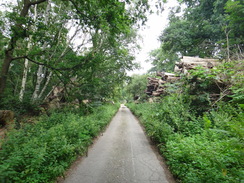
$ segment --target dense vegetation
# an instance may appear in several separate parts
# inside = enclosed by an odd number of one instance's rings
[[[159,103],[142,103],[138,104],[132,103],[128,105],[136,115],[139,116],[146,129],[147,134],[156,142],[160,151],[166,158],[171,171],[180,182],[188,183],[223,182],[242,182],[244,177],[244,162],[243,155],[244,125],[243,121],[244,117],[244,90],[243,60],[237,62],[225,63],[212,70],[200,68],[191,72],[191,75],[183,77],[178,83],[170,84],[168,88],[168,95],[162,96]],[[210,96],[211,91],[215,90],[217,80],[221,80],[225,84],[220,86],[221,94],[217,100],[211,101]],[[224,93],[228,90],[228,94]]]
[[[243,109],[234,108],[230,105],[226,106],[227,104],[220,106],[218,110],[206,113],[202,116],[198,116],[193,112],[192,112],[188,101],[183,99],[183,95],[175,96],[166,96],[161,103],[153,104],[148,103],[144,104],[133,104],[129,105],[132,110],[141,120],[146,129],[147,133],[158,145],[158,147],[166,159],[171,171],[180,182],[190,183],[221,182],[231,183],[242,182],[244,174],[243,163],[243,127]]]
[[[83,155],[87,153],[88,147],[92,142],[92,139],[98,135],[106,126],[110,121],[112,117],[118,109],[118,105],[108,105],[97,107],[89,116],[81,116],[79,112],[75,114],[73,110],[69,109],[54,112],[49,116],[42,116],[36,124],[26,124],[19,130],[14,130],[9,133],[6,140],[3,142],[0,153],[0,182],[19,182],[28,183],[41,182],[46,183],[54,180],[57,176],[61,176],[64,172],[77,157],[79,155]]]
[[[125,100],[130,102],[136,100],[145,101],[147,100],[147,96],[145,92],[146,87],[147,83],[147,75],[133,75],[125,84],[125,88],[124,90],[123,97]]]

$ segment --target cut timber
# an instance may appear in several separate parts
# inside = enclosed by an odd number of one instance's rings
[[[182,57],[181,61],[186,62],[219,62],[219,60],[217,59],[201,58],[197,57],[183,56],[183,59]]]
[[[161,77],[168,76],[174,76],[176,75],[172,73],[162,72],[157,72],[156,75]]]
[[[166,81],[172,83],[180,79],[180,77],[176,76],[168,76],[166,79]]]
[[[159,79],[158,78],[154,78],[148,77],[147,80],[148,78],[148,83],[146,91],[145,91],[147,95],[152,95],[153,91],[157,90],[157,89],[159,85]]]
[[[161,79],[158,81],[159,85],[162,85],[168,82],[166,81]]]
[[[207,69],[211,69],[216,66],[220,63],[218,59],[210,59],[194,57],[184,56],[183,57],[180,62],[176,62],[175,64],[175,68],[174,70],[177,75],[173,74],[174,73],[158,72],[155,75],[161,78],[151,78],[153,77],[148,78],[148,81],[147,90],[145,91],[147,95],[151,96],[150,101],[152,102],[154,98],[160,98],[159,96],[163,95],[168,94],[173,91],[167,90],[167,87],[171,85],[170,84],[174,83],[177,85],[176,81],[180,79],[179,74],[187,74],[189,70],[195,69],[197,67],[202,66],[202,67]],[[212,93],[210,93],[210,100],[213,101],[217,101],[221,98],[219,89],[221,88],[225,88],[227,87],[223,84],[225,83],[220,80],[216,81],[215,80],[216,85],[213,85],[211,88]]]
[[[56,86],[54,87],[53,87],[52,91],[48,94],[45,100],[46,105],[47,103],[47,108],[60,108],[62,103],[63,105],[65,101],[65,88],[60,86]]]
[[[175,74],[163,72],[157,72],[157,76],[162,77],[159,79],[160,78],[155,78],[149,77],[148,79],[148,83],[147,88],[145,92],[147,95],[157,97],[161,95],[166,93],[165,86],[166,83],[172,83],[181,78],[175,75]]]
[[[174,70],[176,72],[184,73],[184,74],[188,73],[188,70],[191,70],[199,66],[210,69],[219,64],[219,60],[217,59],[210,59],[194,57],[184,56],[183,57],[180,62],[176,62]]]
[[[159,82],[163,81],[168,82],[173,82],[181,78],[172,73],[161,72],[157,72],[157,74],[156,75],[161,77],[161,81]]]
[[[152,96],[160,96],[161,94],[161,93],[157,91],[153,91],[152,94]]]

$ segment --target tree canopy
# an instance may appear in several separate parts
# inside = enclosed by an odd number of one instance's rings
[[[0,91],[1,103],[5,99],[14,96],[21,101],[25,100],[34,102],[43,101],[56,85],[64,86],[71,97],[83,99],[95,97],[104,97],[112,95],[114,90],[123,80],[126,76],[125,72],[135,67],[133,60],[133,51],[136,46],[133,40],[137,35],[134,27],[143,24],[146,20],[145,14],[149,8],[148,2],[143,0],[135,1],[101,0],[87,0],[83,1],[75,0],[20,0],[0,5],[4,7],[0,13],[0,36],[1,40],[0,63]]]
[[[176,7],[172,8],[169,18],[169,23],[168,28],[164,29],[160,37],[161,43],[161,48],[156,52],[160,52],[161,58],[163,58],[162,62],[173,62],[172,55],[176,55],[179,57],[184,56],[215,57],[222,59],[226,59],[226,60],[243,58],[244,41],[243,28],[244,6],[243,1],[237,0],[180,0],[181,5],[185,3],[186,8],[182,10],[181,7]],[[158,58],[153,58],[155,67],[159,66]],[[183,15],[178,15],[179,11],[183,11]],[[151,53],[155,56],[155,51]]]

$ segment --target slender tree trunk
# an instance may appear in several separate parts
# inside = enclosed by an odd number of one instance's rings
[[[52,88],[45,97],[44,100],[44,101],[47,100],[48,97],[57,85],[53,86]]]
[[[32,97],[32,101],[33,103],[38,99],[38,95],[40,90],[41,84],[44,77],[44,73],[43,70],[44,72],[44,67],[43,65],[39,65],[37,73],[37,79],[34,92]]]
[[[231,31],[230,29],[228,32],[226,27],[225,32],[226,36],[227,50],[227,61],[230,61],[230,54],[229,41],[229,34]]]
[[[25,59],[24,67],[22,80],[20,93],[19,94],[19,99],[22,103],[23,99],[23,98],[25,90],[26,83],[27,79],[28,67],[28,59]]]
[[[25,91],[27,78],[28,70],[28,63],[29,63],[28,59],[25,59],[23,74],[22,80],[20,93],[19,95],[19,99],[22,103],[24,95]],[[32,36],[30,36],[27,46],[27,53],[31,47]],[[37,3],[34,8],[34,22],[36,21],[37,15]]]
[[[44,91],[45,92],[48,85],[51,79],[53,73],[51,72],[53,71],[51,71],[48,76],[44,86],[41,91],[38,97],[38,99],[41,99],[43,95]]]
[[[242,52],[241,47],[240,49],[240,44],[237,45],[239,51],[238,56],[239,60],[242,59],[243,59],[244,55]]]

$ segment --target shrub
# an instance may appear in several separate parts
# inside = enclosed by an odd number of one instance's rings
[[[217,135],[212,132],[205,132],[200,135],[195,135],[191,137],[177,138],[168,141],[165,148],[164,154],[166,157],[173,174],[180,178],[182,182],[193,183],[197,182],[201,183],[210,182],[208,183],[217,182],[224,182],[228,183],[233,182],[233,183],[242,181],[244,171],[241,162],[242,157],[241,148],[238,139],[234,138],[228,139],[223,139],[215,138]]]

